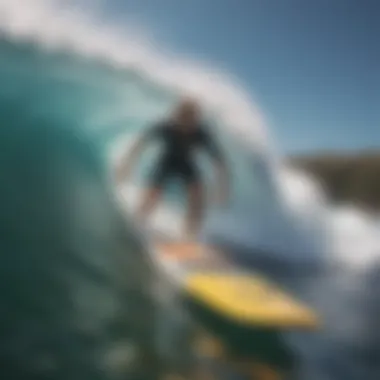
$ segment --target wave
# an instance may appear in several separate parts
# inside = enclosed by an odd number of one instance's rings
[[[276,263],[281,272],[276,279],[319,311],[325,322],[324,331],[312,338],[292,337],[301,356],[306,378],[378,378],[378,338],[374,332],[379,330],[378,294],[380,238],[379,221],[352,207],[332,208],[321,187],[310,175],[285,166],[276,150],[259,107],[233,79],[213,68],[167,53],[143,33],[113,25],[104,25],[92,2],[74,6],[62,1],[44,0],[0,0],[0,129],[3,147],[0,152],[3,158],[2,189],[13,202],[1,212],[6,235],[4,251],[13,255],[3,255],[3,282],[22,284],[17,302],[11,297],[7,300],[18,315],[2,314],[9,326],[19,323],[25,327],[11,344],[5,339],[6,350],[22,348],[22,354],[46,354],[44,346],[37,352],[31,342],[51,337],[54,348],[67,347],[67,354],[77,363],[79,358],[92,366],[94,350],[114,342],[104,341],[110,322],[115,316],[130,326],[139,326],[143,337],[149,337],[154,306],[140,295],[120,292],[125,282],[130,291],[145,289],[154,275],[144,263],[144,252],[133,238],[133,228],[127,228],[128,238],[120,244],[114,236],[118,232],[108,206],[102,203],[108,196],[107,189],[71,166],[68,158],[72,155],[90,167],[98,167],[98,162],[87,161],[94,154],[84,151],[86,144],[78,143],[82,134],[90,135],[96,153],[101,153],[105,165],[110,166],[125,147],[153,120],[164,115],[181,92],[197,95],[205,105],[207,117],[216,129],[233,168],[234,193],[231,204],[225,210],[211,209],[205,226],[204,237],[231,247],[235,257],[262,260],[261,269],[272,276]],[[35,322],[30,320],[30,300],[38,293],[37,303],[52,302],[59,310],[61,297],[60,288],[46,287],[45,274],[54,284],[66,268],[73,276],[66,281],[73,289],[78,312],[68,317],[57,314],[57,326],[52,327],[36,314]],[[175,189],[171,189],[166,202],[155,215],[154,226],[174,235],[179,232],[182,206]],[[154,147],[146,154],[133,184],[120,192],[127,212],[134,207],[143,184],[144,171],[155,151]],[[26,139],[50,154],[39,157],[34,146],[32,154],[18,144],[15,152],[7,148],[7,141],[17,142],[19,125],[31,130]],[[21,153],[34,157],[32,174],[23,168],[29,159],[20,159],[17,173],[24,173],[24,178],[14,176],[12,160],[23,157]],[[108,261],[115,254],[122,263],[116,285]],[[41,178],[40,163],[48,168],[51,184],[46,194],[38,188],[47,178]],[[62,221],[51,226],[52,214],[64,214],[65,229],[60,228]],[[65,132],[47,133],[49,128],[59,128],[71,131],[69,141],[62,141]],[[28,239],[21,240],[12,229],[19,222]],[[98,268],[113,285],[111,290],[102,286]],[[74,249],[80,251],[80,265],[66,253]],[[62,245],[50,238],[50,226],[62,238]],[[61,161],[71,168],[67,171],[56,172],[55,165]],[[121,303],[119,297],[126,298],[125,313],[114,312]],[[131,355],[127,347],[117,355],[123,362]],[[116,322],[115,336],[119,344],[122,327]],[[49,168],[49,161],[56,151],[55,163]],[[316,261],[324,269],[315,274]],[[85,273],[85,284],[80,283],[81,270]],[[27,213],[15,213],[20,204]],[[299,264],[311,263],[309,272]],[[13,125],[13,132],[7,135],[7,127]],[[33,177],[39,175],[38,184],[34,186]],[[72,333],[79,327],[80,337]],[[12,248],[22,246],[22,253]],[[48,239],[35,239],[42,235]]]
[[[0,28],[2,39],[0,47],[0,102],[22,109],[27,109],[32,113],[74,128],[91,131],[112,161],[122,141],[129,140],[156,118],[164,115],[170,108],[178,95],[182,93],[195,95],[204,104],[207,118],[220,134],[220,138],[232,165],[234,189],[232,204],[225,210],[212,210],[205,226],[205,235],[217,240],[221,236],[241,245],[262,249],[272,255],[279,255],[288,259],[329,258],[336,262],[350,264],[356,268],[369,263],[378,258],[380,250],[378,231],[368,217],[353,210],[333,211],[317,183],[309,176],[284,166],[272,140],[264,117],[258,106],[237,81],[215,67],[167,52],[145,31],[105,23],[96,7],[85,2],[72,4],[66,2],[49,0],[0,0]],[[177,226],[181,216],[174,202],[171,210],[164,208],[157,215],[156,226]],[[135,187],[126,190],[132,205],[143,177],[143,170],[139,170]],[[169,200],[175,200],[175,190]],[[351,243],[355,235],[356,243]]]

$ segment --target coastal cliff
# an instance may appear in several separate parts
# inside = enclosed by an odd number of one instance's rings
[[[313,175],[324,187],[330,200],[335,203],[349,203],[354,204],[362,208],[376,212],[380,212],[380,151],[368,151],[355,154],[325,153],[310,156],[304,155],[290,157],[288,160],[292,166],[305,170]]]

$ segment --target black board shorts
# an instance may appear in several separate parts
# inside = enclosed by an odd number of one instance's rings
[[[199,170],[195,162],[175,159],[166,158],[158,161],[158,162],[154,167],[150,175],[149,181],[150,187],[161,188],[166,185],[169,181],[174,180],[179,180],[187,186],[201,183],[201,178]]]

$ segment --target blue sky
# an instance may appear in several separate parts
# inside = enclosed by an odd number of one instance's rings
[[[283,152],[298,152],[319,150],[380,148],[380,1],[373,0],[114,0],[108,7],[109,15],[121,19],[126,15],[147,27],[165,47],[213,62],[237,76],[253,95],[268,118],[277,143]]]

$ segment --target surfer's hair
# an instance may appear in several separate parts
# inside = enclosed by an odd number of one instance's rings
[[[1,125],[0,132],[0,253],[0,377],[4,379],[51,379],[90,380],[115,378],[115,371],[124,375],[129,370],[118,365],[127,365],[131,349],[138,347],[148,352],[152,348],[154,304],[150,291],[152,272],[144,247],[120,214],[114,202],[101,156],[90,140],[79,132],[55,125],[51,120],[37,119],[26,111],[10,104],[0,110]],[[118,357],[114,351],[115,347],[119,348]]]
[[[174,107],[173,111],[172,112],[172,116],[173,120],[177,119],[179,113],[181,113],[184,109],[186,110],[190,110],[193,112],[200,113],[201,109],[199,102],[197,101],[195,97],[192,97],[188,95],[182,95],[178,100]]]

